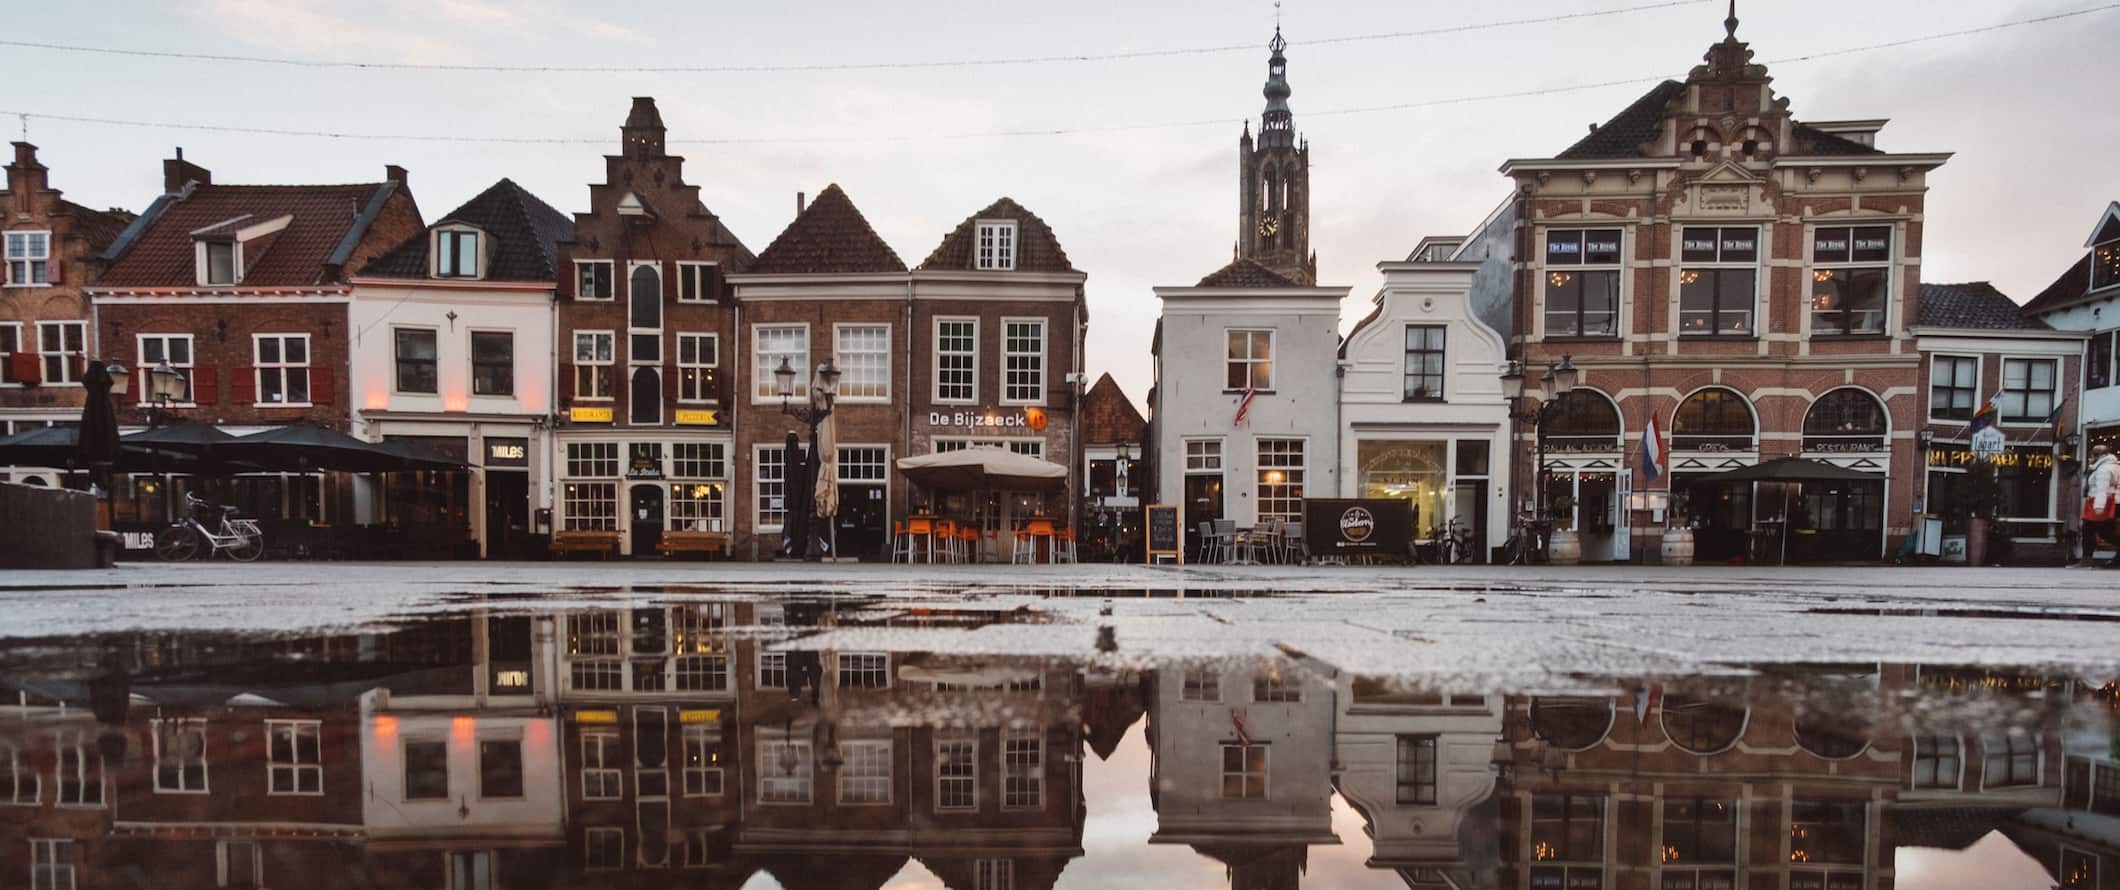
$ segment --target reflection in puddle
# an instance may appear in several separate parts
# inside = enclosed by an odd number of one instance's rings
[[[1335,668],[1330,652],[1172,660],[1130,656],[1108,637],[1075,658],[956,653],[895,643],[1043,621],[1030,611],[792,598],[544,611],[517,599],[383,631],[284,637],[139,634],[26,644],[0,652],[0,886],[43,888],[281,887],[482,890],[618,886],[1000,889],[1055,887],[1299,888],[1727,888],[2112,887],[2120,882],[2120,733],[2115,688],[2096,679],[2007,670],[1900,664],[1781,666],[1708,677],[1562,677],[1543,688],[1467,689],[1435,678],[1355,675]]]

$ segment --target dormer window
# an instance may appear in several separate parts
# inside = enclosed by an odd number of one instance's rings
[[[2096,290],[2120,284],[2120,238],[2096,245],[2093,250],[2092,276],[2091,289]]]
[[[976,222],[976,249],[973,268],[980,270],[1012,270],[1016,268],[1017,223],[1012,220],[981,220]]]
[[[433,274],[440,278],[477,278],[481,276],[480,238],[478,231],[463,229],[445,229],[434,232],[435,264]]]
[[[257,222],[252,214],[244,214],[191,232],[195,247],[196,282],[202,286],[233,285],[240,283],[248,266],[254,264],[263,256],[292,221],[291,214]]]
[[[232,241],[209,241],[202,243],[201,282],[208,285],[231,285],[237,283],[236,244]]]

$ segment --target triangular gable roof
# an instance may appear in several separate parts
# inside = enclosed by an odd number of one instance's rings
[[[1095,444],[1143,441],[1148,423],[1108,371],[1102,375],[1084,395],[1082,407],[1083,422],[1082,441]]]
[[[1653,141],[1660,135],[1665,108],[1671,100],[1684,91],[1685,83],[1665,79],[1597,128],[1558,154],[1557,158],[1570,160],[1636,157],[1640,155],[1640,146]]]
[[[879,235],[837,183],[827,186],[756,259],[747,271],[754,274],[833,274],[906,272],[908,267]]]
[[[2091,233],[2083,246],[2087,248],[2120,238],[2120,201],[2115,201],[2110,203],[2101,215],[2097,224],[2093,226]]]
[[[972,270],[973,266],[977,222],[983,220],[1015,220],[1018,224],[1015,271],[1044,272],[1076,272],[1050,227],[1040,218],[1008,197],[1004,197],[962,221],[918,267],[922,270]]]
[[[427,278],[430,272],[429,253],[432,240],[428,235],[436,228],[452,223],[472,226],[486,233],[489,239],[485,280],[539,282],[556,280],[557,243],[572,236],[572,219],[505,177],[431,225],[368,263],[359,273],[365,276],[404,278]]]
[[[1248,258],[1239,258],[1204,277],[1195,286],[1209,288],[1296,288],[1306,286]]]

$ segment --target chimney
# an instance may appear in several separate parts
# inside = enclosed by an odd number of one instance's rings
[[[796,215],[799,217],[804,211],[806,206],[805,193],[798,191],[796,198]]]
[[[385,166],[386,180],[397,184],[402,187],[407,185],[408,171],[402,166],[394,164],[389,164]]]
[[[5,184],[8,191],[18,196],[19,201],[29,201],[30,195],[47,190],[47,170],[36,160],[36,146],[24,141],[13,142],[14,152],[14,161],[7,169]],[[16,206],[27,207],[27,203]]]
[[[211,174],[207,169],[184,160],[182,147],[178,147],[174,158],[165,160],[163,164],[165,193],[174,195],[183,191],[188,184],[211,185]]]

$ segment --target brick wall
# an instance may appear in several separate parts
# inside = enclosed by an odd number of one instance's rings
[[[227,425],[279,425],[307,421],[344,431],[349,430],[349,408],[344,389],[348,371],[346,303],[290,302],[260,297],[253,301],[203,303],[170,296],[165,302],[105,304],[98,309],[99,334],[109,354],[139,372],[142,368],[137,335],[159,333],[191,334],[194,353],[194,407],[172,409],[177,417]],[[275,407],[256,403],[256,334],[307,334],[309,338],[311,406],[305,407]],[[138,400],[145,387],[137,375],[130,393],[120,399],[120,425],[145,425],[148,413]]]
[[[81,228],[56,189],[49,188],[47,169],[35,160],[34,147],[17,142],[16,162],[7,166],[6,192],[0,195],[0,209],[6,212],[0,223],[0,231],[48,231],[55,282],[40,286],[0,285],[0,328],[15,327],[22,350],[36,352],[39,321],[85,321],[90,317],[83,289],[97,272],[97,258],[104,245]],[[78,385],[20,385],[0,363],[0,413],[13,408],[77,413],[86,391]],[[92,355],[97,347],[92,330],[87,332],[86,347]]]

